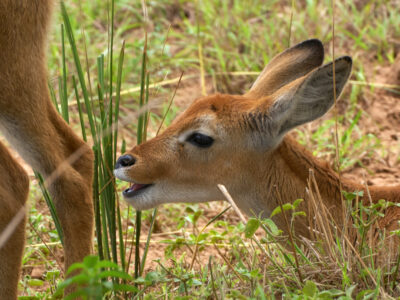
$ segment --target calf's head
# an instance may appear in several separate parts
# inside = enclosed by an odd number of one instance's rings
[[[223,183],[234,196],[236,191],[250,191],[253,187],[249,175],[260,170],[259,158],[271,155],[272,160],[274,150],[288,131],[295,127],[319,118],[331,108],[334,102],[333,91],[333,68],[332,63],[322,66],[324,54],[322,43],[317,40],[308,40],[284,51],[273,59],[265,68],[255,82],[249,92],[243,95],[234,95],[216,94],[198,99],[171,124],[163,133],[147,142],[133,148],[118,159],[114,173],[116,177],[132,183],[131,187],[124,191],[124,198],[138,210],[149,209],[163,203],[178,202],[202,202],[222,199],[216,184]],[[352,61],[350,57],[345,56],[335,60],[335,83],[337,96],[339,95],[350,74]]]

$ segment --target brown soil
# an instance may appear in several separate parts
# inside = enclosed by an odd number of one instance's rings
[[[364,90],[364,98],[361,104],[364,113],[359,123],[359,127],[366,133],[371,133],[379,138],[386,153],[380,153],[382,157],[377,157],[363,161],[365,167],[356,166],[354,169],[347,171],[346,176],[355,180],[365,177],[370,185],[400,185],[400,89],[397,89],[395,93],[382,89],[377,88],[372,93],[367,86]],[[378,67],[373,70],[366,70],[366,74],[376,74],[375,76],[367,79],[367,81],[372,83],[393,84],[399,85],[400,80],[393,80],[396,68],[400,70],[400,60],[397,58],[397,62],[391,66]]]

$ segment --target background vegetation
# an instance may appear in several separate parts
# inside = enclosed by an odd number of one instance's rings
[[[120,199],[120,192],[127,184],[113,179],[111,171],[116,158],[126,148],[156,135],[159,127],[165,128],[177,114],[197,97],[215,92],[243,93],[273,56],[288,47],[309,38],[320,38],[326,47],[326,61],[332,60],[333,14],[331,1],[222,1],[89,1],[67,0],[64,9],[56,9],[48,51],[49,83],[54,100],[60,112],[73,128],[93,145],[96,152],[96,179],[94,192],[96,204],[96,255],[75,266],[82,271],[77,278],[64,281],[62,248],[58,233],[38,185],[32,183],[27,245],[23,261],[23,277],[20,284],[21,299],[39,299],[59,297],[63,287],[73,282],[84,285],[78,292],[92,299],[113,298],[241,298],[358,299],[399,297],[398,279],[399,261],[398,248],[382,262],[377,257],[386,249],[381,245],[382,237],[374,240],[371,233],[385,203],[370,207],[349,208],[349,218],[355,222],[351,233],[359,237],[357,244],[349,243],[348,236],[335,232],[328,238],[321,223],[314,224],[324,234],[318,243],[296,240],[293,253],[276,242],[289,243],[270,219],[244,221],[224,202],[195,205],[164,205],[157,211],[143,211],[141,218]],[[396,1],[345,0],[335,2],[335,56],[350,54],[355,63],[351,80],[338,104],[341,170],[345,176],[358,179],[365,171],[371,183],[399,184],[400,144],[400,109],[397,104],[399,92],[400,7]],[[328,115],[321,120],[297,130],[293,134],[316,155],[333,163],[335,152],[333,115]],[[284,206],[285,213],[292,218],[302,217],[296,202]],[[147,103],[151,109],[149,115],[139,108]],[[119,119],[118,135],[112,129],[112,124]],[[314,208],[324,211],[316,196]],[[286,204],[297,199],[282,199]],[[364,215],[366,221],[360,222],[359,215]],[[358,195],[346,195],[350,200]]]

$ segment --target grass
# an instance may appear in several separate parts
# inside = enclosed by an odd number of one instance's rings
[[[82,271],[77,280],[92,287],[82,292],[96,299],[105,295],[111,298],[244,298],[267,299],[283,298],[314,299],[357,299],[398,297],[400,292],[396,284],[399,262],[394,250],[390,261],[379,262],[375,257],[386,249],[382,244],[383,237],[372,239],[382,206],[348,208],[348,218],[353,220],[356,228],[348,228],[348,232],[338,232],[335,227],[316,219],[315,229],[322,234],[317,243],[301,240],[290,230],[294,237],[284,237],[271,219],[242,221],[225,203],[161,206],[157,214],[151,211],[135,212],[118,198],[125,184],[114,180],[110,171],[117,155],[125,149],[156,135],[160,126],[169,125],[178,112],[197,96],[216,91],[234,93],[243,93],[255,79],[254,72],[260,71],[272,57],[287,47],[308,38],[319,37],[327,47],[332,40],[331,1],[282,2],[268,1],[155,1],[146,3],[148,15],[144,18],[140,1],[70,1],[65,2],[65,10],[57,11],[49,44],[49,84],[53,92],[53,99],[64,119],[93,146],[96,154],[96,178],[94,195],[96,206],[96,253],[100,258],[90,257],[82,264],[74,266]],[[379,90],[371,80],[378,66],[389,67],[395,59],[394,42],[400,39],[400,9],[393,1],[347,1],[336,3],[335,32],[336,55],[351,54],[355,62],[352,80],[369,83],[365,85],[349,84],[339,103],[340,170],[345,173],[365,165],[369,172],[374,173],[374,164],[380,164],[389,157],[389,150],[380,136],[381,124],[366,125],[373,116],[366,108],[374,101]],[[33,202],[40,190],[37,184],[32,190],[27,246],[23,261],[23,276],[20,286],[21,299],[39,299],[48,298],[69,281],[62,283],[63,277],[61,244],[54,224],[43,200]],[[334,116],[329,115],[323,119],[296,131],[297,138],[318,156],[333,163],[335,155]],[[286,213],[289,228],[292,219],[304,217],[292,200],[283,198],[279,213]],[[154,106],[149,114],[136,114],[147,101]],[[316,211],[325,211],[316,194],[313,203]],[[153,87],[153,83],[164,82],[176,78],[174,83]],[[355,235],[361,242],[355,247],[348,240]],[[369,222],[361,222],[360,214],[369,215]],[[113,131],[112,123],[119,121],[119,132]],[[326,61],[331,60],[331,52],[327,50]],[[251,75],[238,75],[233,72],[246,72]],[[397,169],[400,155],[398,151]]]

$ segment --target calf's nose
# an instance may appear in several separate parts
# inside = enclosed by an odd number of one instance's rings
[[[128,167],[134,165],[136,161],[134,157],[132,155],[126,154],[121,156],[120,156],[117,161],[115,167],[115,169],[118,169],[124,167]]]

